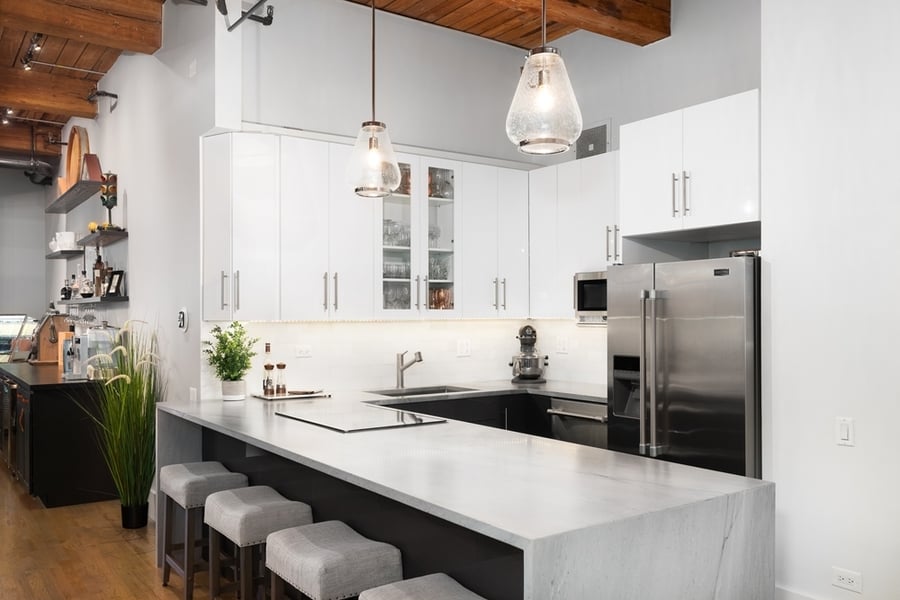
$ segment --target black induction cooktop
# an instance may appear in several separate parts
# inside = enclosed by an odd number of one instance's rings
[[[319,426],[344,433],[442,423],[445,419],[384,407],[368,405],[360,405],[351,407],[322,403],[316,403],[300,406],[296,406],[276,411],[276,415]]]

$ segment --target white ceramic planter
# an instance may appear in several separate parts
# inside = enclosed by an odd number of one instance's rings
[[[226,401],[231,401],[242,400],[246,398],[246,380],[239,380],[237,381],[222,381],[222,399]]]

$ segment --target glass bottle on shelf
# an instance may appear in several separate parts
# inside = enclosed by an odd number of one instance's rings
[[[106,269],[106,265],[103,261],[99,252],[98,252],[93,268],[93,284],[95,292],[98,296],[102,296],[102,285]]]
[[[275,393],[277,395],[287,395],[287,389],[285,375],[286,364],[280,361],[276,366]]]
[[[88,278],[86,271],[82,271],[82,276],[81,281],[79,285],[79,295],[83,298],[89,298],[93,296],[94,289],[93,286],[93,282],[91,278]]]
[[[78,282],[76,278],[76,274],[73,273],[71,276],[71,281],[69,285],[70,295],[69,293],[70,299],[74,299],[78,297],[79,288],[78,286]]]
[[[69,285],[68,280],[64,278],[63,285],[60,290],[60,300],[67,300],[71,299],[71,293],[72,291]]]

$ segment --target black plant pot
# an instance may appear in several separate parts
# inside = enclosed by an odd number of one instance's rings
[[[149,503],[145,503],[135,506],[129,506],[121,505],[121,511],[122,527],[126,529],[139,529],[147,526],[148,522]]]

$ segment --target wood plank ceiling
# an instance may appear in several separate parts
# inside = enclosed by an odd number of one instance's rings
[[[162,37],[162,5],[166,0],[0,0],[0,109],[13,109],[9,124],[0,128],[0,157],[31,158],[33,141],[36,159],[58,158],[61,127],[73,116],[95,118],[97,111],[96,100],[88,100],[103,75],[110,69],[123,51],[151,54],[160,48]],[[541,0],[375,0],[377,9],[526,49],[541,46]],[[547,36],[548,43],[579,29],[644,46],[670,35],[670,0],[547,0]],[[367,6],[370,0],[346,0]],[[30,54],[32,70],[23,69]],[[40,50],[33,49],[33,41],[40,41]],[[206,0],[189,0],[202,5]]]

